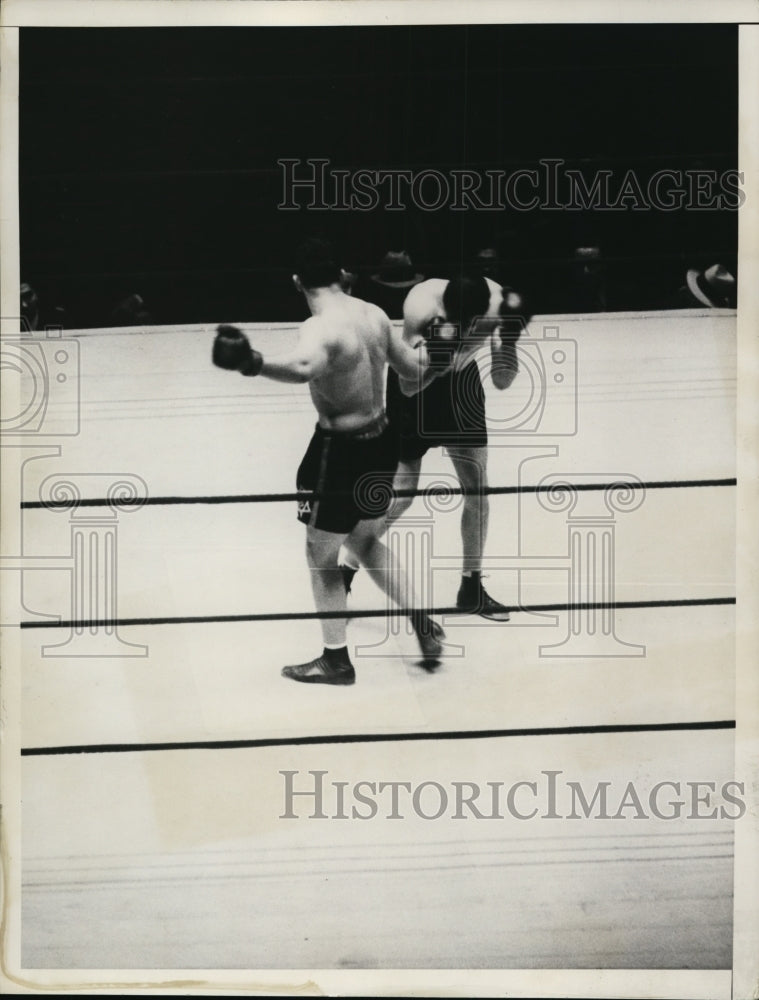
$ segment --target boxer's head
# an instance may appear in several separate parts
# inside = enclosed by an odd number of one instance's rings
[[[460,339],[465,339],[470,332],[470,328],[474,319],[487,313],[490,302],[490,290],[486,280],[483,276],[469,273],[464,273],[450,279],[443,293],[443,303],[447,320],[460,326]]]
[[[308,290],[325,287],[340,283],[343,273],[338,263],[334,248],[328,241],[317,238],[309,238],[302,242],[296,251],[295,268],[293,280],[299,291]]]

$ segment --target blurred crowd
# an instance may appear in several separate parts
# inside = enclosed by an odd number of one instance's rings
[[[576,314],[673,309],[735,309],[737,304],[735,265],[717,261],[684,265],[679,280],[657,288],[643,287],[640,278],[620,267],[618,258],[608,259],[600,242],[588,241],[573,248],[568,256],[542,263],[536,273],[514,248],[494,243],[477,247],[464,263],[469,268],[502,285],[520,288],[529,294],[536,314]],[[225,284],[196,289],[189,295],[179,288],[153,290],[153,295],[132,291],[107,299],[102,292],[90,302],[81,292],[68,298],[65,290],[46,294],[25,281],[20,288],[22,322],[27,331],[56,327],[67,329],[102,327],[140,327],[160,324],[223,321],[298,321],[305,318],[303,302],[292,287],[289,270],[283,269],[277,282],[252,272],[248,279],[237,274]],[[418,264],[407,249],[386,249],[372,264],[345,261],[344,291],[381,306],[391,319],[401,319],[404,300],[410,288],[428,277],[448,277],[447,270]]]
[[[579,314],[647,309],[737,308],[737,289],[735,276],[720,262],[704,267],[688,267],[682,277],[682,283],[654,303],[638,304],[633,290],[610,278],[602,249],[599,245],[577,246],[566,263],[565,272],[554,285],[552,293],[533,287],[513,262],[503,256],[495,246],[484,246],[476,251],[469,267],[499,284],[528,289],[532,302],[537,303],[534,312]],[[382,307],[392,319],[401,318],[404,299],[410,287],[427,277],[438,276],[421,274],[406,250],[387,251],[374,273],[362,276],[358,269],[349,272],[347,290]]]

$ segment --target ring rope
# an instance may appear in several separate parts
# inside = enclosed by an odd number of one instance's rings
[[[346,495],[349,491],[329,491],[321,492],[304,490],[297,492],[268,493],[229,495],[130,497],[118,501],[121,506],[204,504],[290,502]],[[434,484],[424,489],[393,489],[393,496],[400,497],[534,494],[554,492],[558,483],[545,486],[540,485],[498,486],[475,488],[453,487]],[[637,490],[685,488],[729,487],[737,486],[737,478],[717,478],[719,479],[674,480],[622,483],[618,482],[600,483],[561,484],[563,488],[575,491],[607,491],[613,489]],[[88,507],[109,506],[114,498],[87,498],[74,500],[48,501],[20,501],[21,509],[68,509],[74,507]]]

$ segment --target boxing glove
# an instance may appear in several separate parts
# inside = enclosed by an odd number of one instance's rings
[[[434,370],[439,374],[450,368],[455,358],[462,341],[460,325],[443,320],[434,320],[427,329],[426,347],[430,368]]]
[[[501,321],[498,328],[502,342],[517,340],[532,318],[528,305],[523,295],[512,288],[504,287],[502,300],[499,310]]]
[[[219,325],[217,329],[216,337],[213,344],[212,359],[214,365],[227,370],[236,370],[245,375],[254,376],[259,374],[263,366],[263,356],[257,351],[253,349],[244,333],[236,327],[229,325]]]

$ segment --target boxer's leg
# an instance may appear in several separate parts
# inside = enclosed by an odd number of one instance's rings
[[[420,645],[426,667],[436,667],[442,652],[443,629],[420,606],[417,596],[405,570],[399,563],[388,546],[381,539],[383,518],[361,521],[349,535],[351,546],[374,582],[397,606],[409,610],[409,617]]]
[[[481,572],[484,547],[487,536],[489,520],[489,497],[482,492],[487,488],[487,447],[475,447],[457,446],[447,448],[462,489],[464,493],[462,507],[461,530],[463,553],[463,572],[468,574]]]
[[[282,675],[291,679],[307,683],[320,683],[340,685],[354,684],[355,672],[348,653],[346,641],[346,620],[338,614],[346,610],[346,595],[337,561],[337,554],[345,534],[326,531],[307,525],[306,554],[311,576],[311,584],[317,611],[329,613],[330,617],[320,619],[324,645],[323,653],[308,663],[287,666],[282,669]]]
[[[461,527],[463,550],[463,566],[461,583],[457,598],[457,607],[462,611],[476,614],[494,621],[508,621],[510,617],[508,609],[491,597],[483,587],[481,573],[483,552],[487,536],[489,519],[489,498],[484,492],[487,488],[487,447],[455,447],[447,448],[464,493]]]
[[[400,461],[393,480],[393,490],[395,495],[385,516],[369,521],[361,522],[366,525],[373,525],[378,538],[385,534],[391,525],[407,511],[413,502],[414,496],[398,496],[398,491],[415,491],[418,487],[422,459],[419,457]],[[340,551],[339,560],[342,569],[345,589],[350,592],[352,580],[362,561],[361,557],[354,544],[354,532],[350,533]]]
[[[337,553],[346,535],[326,531],[307,526],[306,551],[307,562],[310,572],[312,590],[317,611],[321,612],[338,613],[346,610],[346,595],[337,561]],[[321,619],[321,626],[325,647],[340,647],[346,645],[346,621],[343,617]]]

